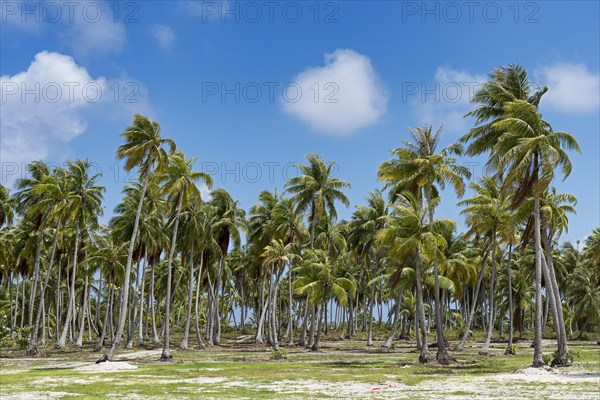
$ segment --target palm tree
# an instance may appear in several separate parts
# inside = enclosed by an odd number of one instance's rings
[[[482,177],[479,183],[471,183],[470,187],[476,193],[473,197],[459,202],[458,206],[466,206],[460,213],[466,215],[466,222],[470,227],[468,234],[474,234],[486,237],[491,244],[491,271],[489,301],[489,309],[486,338],[483,347],[479,353],[482,355],[488,355],[495,319],[496,308],[495,305],[495,294],[494,290],[496,281],[496,263],[497,259],[496,252],[498,248],[498,233],[506,228],[503,228],[509,224],[510,218],[509,204],[502,195],[498,186],[494,178],[488,177]]]
[[[67,309],[67,313],[62,332],[57,342],[57,347],[61,348],[65,347],[67,334],[69,329],[72,316],[75,310],[75,284],[78,260],[80,256],[80,250],[79,246],[81,239],[81,232],[92,230],[98,227],[98,217],[102,215],[103,211],[102,206],[104,187],[96,185],[96,181],[100,178],[100,174],[95,174],[90,176],[90,162],[86,160],[68,161],[69,181],[67,199],[65,206],[65,218],[73,222],[75,231],[74,238],[74,246],[72,262],[72,267],[69,297],[69,304]]]
[[[542,303],[541,290],[542,258],[540,208],[540,196],[546,190],[553,178],[555,167],[561,167],[564,178],[571,172],[571,163],[563,147],[580,152],[576,141],[570,134],[563,132],[554,132],[549,124],[543,120],[538,110],[539,102],[548,89],[545,86],[538,90],[533,90],[525,69],[517,65],[511,65],[495,70],[491,75],[491,79],[474,95],[473,102],[481,106],[466,115],[476,117],[477,126],[460,140],[470,143],[466,154],[476,155],[489,151],[490,157],[487,164],[489,169],[504,177],[504,188],[516,188],[513,206],[518,207],[526,197],[533,196],[534,241],[536,265],[535,285],[536,295],[536,315],[533,366],[543,366],[541,347],[542,327]]]
[[[164,316],[165,320],[164,339],[163,350],[160,359],[167,360],[172,357],[169,346],[170,334],[170,316],[172,276],[172,264],[177,245],[177,238],[180,219],[182,209],[192,202],[202,202],[201,193],[195,183],[202,180],[210,189],[212,186],[212,177],[206,173],[193,171],[193,163],[197,159],[193,158],[186,160],[182,152],[178,151],[173,155],[169,157],[169,165],[164,174],[159,180],[164,184],[162,189],[168,197],[168,201],[174,209],[174,216],[172,220],[173,226],[172,235],[167,264],[167,288],[165,302],[165,311]]]
[[[168,156],[175,151],[175,143],[170,139],[161,137],[159,124],[140,114],[136,114],[132,124],[121,135],[127,142],[118,148],[116,154],[119,159],[125,159],[124,170],[129,171],[139,167],[139,179],[142,183],[142,190],[136,212],[132,233],[129,244],[127,261],[125,271],[125,279],[119,307],[119,316],[116,334],[110,349],[98,362],[112,360],[120,343],[124,331],[129,295],[130,278],[133,256],[144,199],[150,176],[153,171],[159,174],[165,170],[168,164]],[[164,149],[165,145],[169,147],[169,153]]]
[[[431,223],[433,220],[435,199],[439,197],[439,188],[444,189],[447,183],[451,185],[458,197],[462,196],[464,192],[464,183],[463,178],[469,178],[471,174],[467,168],[458,164],[451,154],[462,154],[462,146],[455,144],[451,145],[436,153],[442,129],[441,126],[434,134],[430,125],[411,130],[412,142],[403,140],[404,147],[392,150],[392,154],[397,157],[385,162],[381,165],[378,172],[380,181],[385,181],[392,190],[392,199],[404,190],[412,192],[421,206],[423,214],[427,213]],[[436,327],[438,348],[436,359],[441,363],[448,363],[452,358],[447,354],[442,326],[443,316],[439,295],[439,274],[438,265],[433,264],[435,285],[434,292],[436,315]]]
[[[392,210],[389,220],[389,226],[381,230],[377,236],[379,246],[387,246],[390,256],[400,261],[397,276],[401,274],[403,268],[408,264],[414,265],[416,279],[417,309],[421,339],[421,346],[419,360],[422,364],[430,361],[427,343],[427,333],[425,327],[425,316],[423,302],[423,290],[422,273],[426,266],[445,264],[444,250],[448,246],[442,233],[454,230],[454,222],[445,219],[437,220],[430,220],[428,224],[424,220],[422,203],[411,192],[403,192],[400,203],[391,205]],[[442,325],[442,320],[438,319],[437,324]],[[440,362],[449,362],[441,357]],[[435,289],[439,288],[439,282]]]
[[[348,240],[362,258],[370,265],[370,258],[374,245],[377,232],[385,227],[386,220],[388,213],[388,208],[381,192],[377,191],[369,194],[367,201],[367,206],[359,205],[353,215],[353,217],[349,224],[349,231]],[[371,285],[369,302],[368,331],[367,346],[372,346],[372,326],[375,285]],[[376,252],[374,259],[374,266],[372,271],[366,271],[373,278],[379,273],[380,263],[382,256],[381,252]]]
[[[215,286],[215,299],[212,312],[212,321],[216,323],[213,325],[212,340],[213,343],[219,343],[221,331],[219,302],[220,304],[220,291],[226,285],[221,285],[225,271],[225,260],[231,239],[235,248],[239,248],[241,244],[240,230],[246,229],[245,211],[238,207],[238,201],[233,200],[229,193],[222,189],[217,189],[211,193],[211,204],[215,207],[216,220],[213,226],[215,239],[220,247],[219,260],[219,266]]]
[[[320,249],[307,249],[303,258],[302,266],[295,268],[297,278],[294,284],[296,293],[309,296],[312,304],[317,306],[316,327],[316,336],[311,345],[311,349],[315,351],[319,349],[321,326],[321,315],[322,303],[328,299],[332,294],[341,305],[348,305],[348,295],[354,296],[356,292],[356,287],[354,283],[351,279],[337,275],[328,253]]]
[[[314,247],[315,230],[319,221],[324,218],[329,218],[334,221],[337,217],[335,202],[339,201],[347,207],[350,203],[346,195],[339,189],[349,188],[350,184],[337,178],[333,177],[333,170],[335,163],[331,162],[327,163],[317,154],[312,153],[306,156],[309,165],[295,164],[300,171],[301,175],[290,179],[286,184],[286,191],[292,194],[292,199],[299,211],[304,212],[308,211],[308,216],[311,239],[311,248]]]
[[[273,239],[270,245],[266,246],[262,255],[264,259],[263,265],[267,267],[271,266],[271,274],[272,278],[270,279],[271,285],[269,296],[270,301],[269,306],[270,312],[270,316],[269,320],[270,324],[273,349],[276,353],[280,351],[277,330],[276,318],[277,312],[277,291],[282,272],[287,263],[290,271],[292,268],[291,263],[297,256],[294,252],[293,247],[293,243],[284,244],[282,239],[277,240]],[[291,313],[291,302],[290,304],[290,315]]]

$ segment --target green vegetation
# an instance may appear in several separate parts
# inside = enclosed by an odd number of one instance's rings
[[[380,382],[390,374],[405,385],[466,374],[511,372],[528,364],[561,366],[591,359],[589,346],[578,350],[578,341],[600,336],[600,227],[583,244],[559,243],[577,203],[573,195],[558,193],[552,184],[571,173],[570,152],[580,152],[576,141],[568,132],[555,132],[537,108],[548,87],[535,90],[522,66],[496,68],[474,98],[476,125],[456,143],[441,149],[441,128],[417,127],[377,170],[383,190],[372,192],[347,221],[338,219],[339,206],[350,206],[344,191],[351,183],[334,176],[334,165],[311,153],[281,191],[263,191],[247,213],[225,189],[212,190],[210,199],[202,198],[199,182],[211,188],[212,177],[194,170],[195,158],[188,158],[171,139],[162,137],[159,124],[139,114],[121,135],[125,143],[115,153],[137,177],[123,189],[123,197],[108,225],[100,225],[104,191],[87,160],[70,161],[65,168],[52,167],[39,160],[28,165],[29,175],[17,181],[13,194],[0,185],[0,336],[2,355],[11,359],[3,367],[17,366],[20,355],[39,356],[40,364],[31,371],[1,374],[5,393],[22,391],[32,379],[62,382],[51,389],[95,397],[118,391],[111,384],[123,384],[126,391],[144,396],[198,396],[198,382],[185,380],[199,377],[227,379],[202,383],[203,396],[228,397],[255,396],[260,386],[231,384],[236,380],[266,385],[260,397],[279,396],[273,381],[317,378],[333,382]],[[79,382],[86,376],[70,367],[53,367],[43,359],[114,361],[124,348],[155,349],[161,344],[163,365],[144,360],[137,371],[116,372],[109,378]],[[457,233],[455,221],[441,218],[437,212],[445,187],[455,193],[468,230]],[[486,155],[488,175],[466,184],[470,174],[457,157]],[[543,338],[557,340],[553,353],[544,348]],[[336,390],[319,389],[318,396],[338,397]],[[469,395],[469,390],[453,390],[451,396]],[[482,347],[468,347],[470,337]]]

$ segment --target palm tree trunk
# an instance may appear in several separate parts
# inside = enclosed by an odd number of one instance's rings
[[[136,212],[133,229],[129,245],[122,292],[120,300],[118,325],[117,326],[117,331],[112,344],[109,350],[99,361],[111,361],[116,353],[122,338],[125,326],[129,295],[130,280],[133,256],[139,228],[139,223],[142,211],[145,195],[149,180],[150,168],[145,168],[145,169],[142,189]]]
[[[84,287],[84,291],[82,303],[81,314],[79,325],[79,329],[78,336],[76,342],[76,346],[81,349],[83,345],[83,336],[85,328],[85,323],[87,303],[88,291],[88,277],[86,273]]]
[[[293,339],[293,301],[292,278],[292,267],[291,262],[288,266],[288,301],[289,305],[288,314],[288,346],[292,346],[294,344]]]
[[[40,298],[42,302],[48,285],[48,284],[54,262],[54,261],[60,228],[61,223],[59,218],[56,228],[52,246],[51,251],[50,260],[47,269],[46,274],[40,293]],[[39,306],[33,329],[31,332],[31,337],[26,352],[26,354],[31,356],[37,354],[37,342],[40,320],[43,308]],[[12,298],[11,300],[11,306],[12,304]]]
[[[187,306],[187,312],[184,330],[184,334],[180,348],[183,349],[188,349],[188,342],[190,323],[192,315],[192,307],[194,275],[194,258],[193,245],[190,254],[190,268],[189,272],[190,274],[189,278]]]
[[[402,301],[404,292],[403,290],[400,290],[397,296],[394,311],[393,322],[392,322],[389,335],[383,346],[384,347],[388,348],[388,349],[392,347],[393,340],[395,336],[397,329],[399,321],[399,315]]]
[[[542,269],[542,259],[540,215],[540,203],[539,194],[536,193],[534,199],[534,233],[535,255],[535,305],[534,344],[533,367],[540,367],[544,365],[542,354],[542,296],[541,291]],[[536,152],[534,163],[535,164],[534,168],[537,172],[537,154]]]
[[[306,297],[304,311],[303,321],[302,325],[302,329],[299,340],[299,346],[306,346],[306,339],[308,323],[308,316],[310,304],[309,303],[309,296],[307,295]]]
[[[495,293],[494,293],[496,277],[496,250],[497,246],[496,237],[496,230],[495,227],[492,231],[492,243],[491,266],[491,273],[489,295],[489,303],[488,322],[487,327],[486,338],[484,344],[482,348],[479,352],[480,355],[488,355],[493,331],[496,311],[495,308]]]
[[[33,323],[33,316],[35,303],[35,299],[38,283],[40,271],[41,252],[43,243],[43,234],[44,228],[43,223],[39,228],[40,231],[37,245],[35,258],[33,279],[30,297],[28,312],[28,321],[27,325],[32,327]]]
[[[547,279],[547,289],[550,288],[553,294],[556,315],[554,323],[558,341],[558,350],[557,355],[552,362],[552,365],[564,365],[568,364],[568,349],[566,329],[559,290],[554,269],[553,260],[551,250],[551,241],[544,230],[543,238],[545,247],[546,255],[543,259],[543,267],[548,270],[549,279]]]
[[[321,322],[322,302],[319,302],[316,313],[316,334],[313,342],[311,346],[311,351],[315,351],[319,350],[320,341],[321,327]]]
[[[144,324],[143,325],[144,317],[144,301],[145,297],[144,296],[145,280],[146,270],[148,258],[147,249],[145,249],[141,280],[140,302],[139,306],[138,329],[138,346],[141,347],[144,345],[144,336],[143,332]]]
[[[75,237],[75,241],[73,261],[73,266],[70,278],[71,278],[69,296],[69,305],[67,311],[67,315],[64,324],[62,332],[56,344],[58,348],[64,348],[66,344],[66,339],[69,328],[71,324],[71,320],[75,305],[75,289],[76,273],[78,256],[79,244],[79,237],[80,227],[78,222],[76,226]]]
[[[508,343],[507,347],[505,351],[505,355],[514,354],[513,346],[514,324],[514,316],[512,286],[511,260],[512,256],[512,243],[509,243],[508,262],[507,270],[508,276],[508,290],[509,312],[509,334]]]
[[[171,296],[172,274],[172,263],[176,248],[179,221],[183,200],[183,194],[179,193],[172,237],[167,266],[167,288],[165,302],[164,337],[163,350],[161,356],[161,360],[168,360],[172,358],[169,345],[170,337],[170,316]]]
[[[419,260],[419,256],[417,256],[417,260],[415,268],[416,276],[416,295],[417,309],[419,317],[419,331],[421,344],[419,359],[419,363],[426,363],[430,361],[430,356],[428,352],[427,335],[425,324],[425,315],[423,299],[423,286],[421,274],[421,268]]]
[[[474,295],[472,300],[471,309],[467,317],[466,325],[465,330],[458,345],[455,349],[460,351],[463,350],[467,339],[470,333],[471,327],[473,322],[478,301],[479,294],[482,283],[485,264],[487,257],[487,251],[485,251],[483,257],[477,285],[475,291]]]
[[[204,346],[201,338],[199,322],[199,303],[200,293],[201,286],[200,286],[202,275],[203,263],[204,261],[203,252],[200,252],[200,263],[196,283],[196,287],[195,310],[195,317],[196,333],[198,345],[202,350]]]

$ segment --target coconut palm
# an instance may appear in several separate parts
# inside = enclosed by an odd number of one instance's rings
[[[149,179],[153,172],[159,174],[165,170],[168,164],[168,156],[174,152],[175,144],[172,140],[160,136],[160,124],[140,114],[136,114],[132,124],[121,135],[127,142],[119,147],[116,154],[119,159],[125,160],[124,168],[128,172],[138,167],[139,173],[138,181],[142,182],[142,190],[137,207],[134,222],[133,229],[129,244],[127,261],[125,271],[125,279],[119,307],[119,316],[115,338],[110,349],[99,361],[112,360],[120,343],[124,331],[129,295],[130,278],[135,246],[141,214]],[[169,151],[165,150],[164,146],[169,146]]]
[[[333,176],[334,172],[335,163],[332,162],[326,163],[319,155],[312,153],[306,156],[309,165],[295,164],[301,174],[299,176],[292,178],[286,183],[286,192],[292,194],[292,199],[297,208],[300,212],[308,212],[308,217],[311,240],[311,247],[314,247],[315,231],[317,224],[321,219],[329,218],[334,222],[337,217],[337,213],[335,204],[337,200],[347,207],[350,204],[348,199],[341,189],[350,187],[349,183],[341,180]]]
[[[13,201],[9,195],[9,189],[4,186],[5,185],[0,184],[0,229],[6,224],[11,225],[14,217]]]
[[[100,174],[90,174],[91,163],[86,160],[68,161],[68,190],[66,203],[64,207],[65,211],[65,219],[69,221],[73,224],[74,232],[74,250],[73,248],[72,266],[68,308],[62,331],[56,345],[60,348],[64,348],[66,343],[66,338],[71,324],[71,320],[75,307],[75,285],[78,260],[80,256],[80,250],[79,246],[82,238],[82,231],[88,231],[98,228],[98,217],[102,215],[103,211],[102,204],[104,188],[103,186],[96,185],[96,181],[100,178]]]
[[[396,157],[383,163],[379,168],[379,181],[385,181],[387,186],[391,188],[392,200],[402,192],[407,190],[414,194],[421,205],[421,212],[428,215],[430,222],[433,221],[435,199],[439,197],[439,189],[444,189],[446,184],[450,184],[459,198],[464,194],[464,183],[463,178],[469,178],[471,174],[467,168],[458,164],[452,154],[462,154],[462,147],[456,143],[437,152],[442,126],[434,134],[430,125],[410,130],[412,141],[403,141],[404,147],[393,149],[392,154]],[[436,358],[440,363],[446,363],[451,359],[446,350],[442,324],[443,318],[442,306],[439,297],[439,273],[438,266],[433,264],[435,284],[434,293],[436,309],[436,327],[438,348]]]
[[[401,274],[403,268],[408,264],[414,265],[416,279],[417,309],[421,339],[421,346],[419,359],[421,363],[427,363],[430,359],[427,343],[427,333],[425,327],[425,316],[423,302],[423,285],[422,274],[429,266],[445,264],[444,250],[448,246],[442,233],[454,229],[454,223],[450,220],[443,219],[439,220],[431,220],[426,224],[421,202],[411,192],[403,192],[400,203],[391,205],[392,212],[389,218],[389,226],[381,230],[377,236],[379,246],[388,246],[388,252],[395,259],[400,261],[397,275]],[[439,288],[439,275],[436,279],[434,271],[434,280],[438,280],[435,289]],[[440,362],[449,362],[440,357]],[[441,319],[436,322],[441,325]]]
[[[177,237],[182,209],[192,202],[202,202],[200,189],[196,185],[197,181],[202,181],[210,189],[212,186],[212,177],[206,173],[193,171],[193,164],[196,158],[186,159],[182,152],[178,151],[173,155],[169,157],[169,166],[159,180],[164,184],[162,190],[168,197],[168,201],[171,205],[174,212],[172,222],[172,235],[167,264],[167,275],[164,319],[165,318],[163,351],[160,359],[167,360],[172,357],[169,346],[170,334],[170,317],[172,274],[172,265],[177,245]]]
[[[486,337],[482,348],[479,353],[483,355],[488,355],[496,314],[495,299],[496,295],[494,291],[496,282],[497,271],[496,267],[498,243],[498,235],[510,222],[511,217],[508,203],[502,194],[494,178],[490,177],[482,177],[479,183],[472,182],[470,186],[475,193],[474,197],[460,201],[457,205],[466,207],[460,213],[466,216],[466,223],[470,228],[467,234],[474,234],[485,237],[491,244],[491,255],[490,259],[491,269],[491,274],[489,292],[489,310]],[[468,327],[465,333],[468,336]]]

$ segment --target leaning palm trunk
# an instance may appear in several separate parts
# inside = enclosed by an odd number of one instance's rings
[[[56,229],[51,251],[50,261],[47,269],[45,278],[41,288],[40,295],[40,299],[43,301],[48,284],[55,258],[56,250],[60,228],[61,223],[59,218],[59,220],[57,223]],[[40,320],[42,315],[43,307],[39,307],[37,311],[36,317],[35,321],[34,326],[31,332],[31,337],[26,351],[27,355],[35,355],[37,352],[37,342]],[[12,296],[12,286],[10,290]],[[11,300],[11,306],[12,304],[12,298]]]
[[[267,306],[267,302],[263,303],[264,297],[264,289],[266,277],[262,281],[260,290],[261,290],[261,297],[260,301],[261,311],[260,317],[257,326],[257,332],[255,338],[255,343],[263,343],[264,340],[263,335],[263,331],[264,323],[266,316]]]
[[[200,288],[201,276],[202,278],[203,260],[204,262],[203,252],[200,252],[201,256],[200,257],[200,263],[197,277],[196,286],[195,311],[194,309],[195,317],[196,333],[198,345],[202,350],[204,346],[202,341],[200,332],[199,315],[199,306]]]
[[[322,315],[322,306],[321,301],[317,307],[316,316],[315,326],[316,324],[316,334],[314,338],[314,340],[311,346],[311,351],[315,351],[319,350],[320,344],[321,324],[322,318],[321,313]]]
[[[103,346],[105,340],[106,332],[109,322],[109,318],[112,299],[113,285],[107,285],[108,290],[106,302],[104,319],[102,325],[101,333],[97,344],[94,349],[95,352],[100,350]],[[97,307],[101,307],[98,304]]]
[[[144,318],[144,297],[145,279],[147,263],[148,258],[147,253],[147,248],[144,255],[143,269],[142,269],[141,286],[139,311],[138,324],[138,346],[142,347],[144,344],[144,337],[143,330],[144,326],[143,322]]]
[[[425,326],[425,316],[423,300],[423,292],[420,262],[419,262],[418,258],[421,255],[417,255],[417,261],[415,270],[416,274],[416,295],[417,309],[419,318],[418,319],[419,331],[416,335],[420,335],[420,343],[421,341],[419,360],[420,363],[426,363],[430,361],[430,356],[428,352],[427,338],[427,334]]]
[[[271,296],[272,300],[270,306],[270,318],[269,318],[272,331],[272,345],[275,352],[280,352],[278,337],[276,317],[277,311],[277,296],[280,273],[274,271],[274,281],[272,285],[271,292],[272,292]]]
[[[293,302],[292,279],[292,266],[290,262],[288,273],[288,301],[289,305],[288,314],[288,346],[292,346],[294,344],[293,339]]]
[[[542,269],[542,260],[540,212],[540,203],[539,194],[536,193],[534,200],[534,231],[535,253],[535,300],[534,353],[532,367],[540,367],[544,365],[542,354],[541,339],[542,341],[542,298],[541,291]],[[534,170],[537,170],[537,154],[536,152],[534,164],[535,164]]]
[[[512,285],[511,261],[512,251],[512,243],[509,243],[508,261],[508,265],[507,269],[508,273],[508,290],[509,312],[509,335],[508,344],[504,354],[507,355],[514,354],[513,346],[514,318],[513,314],[514,312],[513,306]]]
[[[478,301],[479,294],[482,283],[483,275],[486,261],[487,257],[487,250],[483,257],[477,285],[475,291],[474,295],[472,300],[471,309],[467,317],[465,331],[462,336],[460,342],[455,349],[460,351],[463,350],[467,339],[470,333],[471,327],[474,317]]]
[[[496,275],[496,246],[497,248],[496,239],[496,234],[495,229],[493,229],[492,236],[493,243],[492,241],[491,268],[491,273],[489,295],[489,303],[488,322],[485,342],[482,348],[479,352],[480,355],[488,355],[493,331],[496,311],[495,308],[495,299],[494,294]]]
[[[123,334],[125,326],[129,295],[130,278],[133,259],[133,254],[135,247],[139,227],[139,223],[142,211],[144,199],[148,184],[150,169],[146,167],[144,174],[144,179],[141,193],[136,212],[133,229],[129,245],[126,266],[124,274],[124,279],[119,308],[119,316],[116,335],[109,350],[102,358],[98,360],[99,362],[103,361],[112,360],[120,344]]]
[[[79,223],[77,223],[75,235],[75,241],[73,261],[73,266],[71,274],[70,290],[69,295],[69,305],[67,311],[67,315],[64,324],[62,332],[57,342],[56,346],[59,348],[64,348],[66,344],[66,339],[71,323],[71,319],[74,311],[75,301],[75,286],[77,263],[78,256],[77,258],[79,243]]]
[[[182,349],[188,349],[188,341],[190,325],[192,314],[193,287],[194,273],[194,253],[192,248],[190,252],[190,274],[188,288],[187,311],[184,331],[184,335],[180,347]]]
[[[179,220],[182,207],[183,199],[182,193],[179,193],[178,200],[171,243],[167,265],[167,288],[165,302],[164,336],[163,350],[161,356],[161,360],[168,360],[172,358],[169,345],[170,337],[170,316],[171,296],[172,274],[172,262],[176,248]]]
[[[373,346],[372,328],[373,312],[374,303],[375,291],[375,286],[371,284],[371,290],[369,300],[368,324],[367,327],[368,331],[367,346]]]
[[[302,329],[299,340],[299,346],[306,346],[306,338],[308,322],[308,316],[310,304],[309,303],[309,295],[307,295],[306,298],[305,302],[303,320],[302,325]]]
[[[398,326],[400,318],[399,319],[400,314],[400,310],[404,292],[402,289],[398,294],[396,301],[394,312],[393,321],[390,329],[390,333],[387,339],[383,345],[383,347],[390,348],[392,347],[393,340],[395,336]]]
[[[551,252],[551,242],[545,233],[543,236],[546,253],[546,258],[542,258],[543,264],[548,271],[549,279],[545,280],[548,282],[554,297],[554,304],[556,308],[556,318],[554,323],[558,341],[558,351],[556,356],[551,365],[564,365],[568,364],[568,349],[566,329],[559,290],[554,269],[553,260]]]
[[[41,251],[43,243],[43,234],[44,228],[43,224],[38,228],[40,229],[38,241],[36,249],[36,254],[35,258],[33,280],[31,289],[29,305],[28,312],[28,326],[33,326],[33,316],[35,303],[36,291],[37,289],[40,271]]]
[[[86,275],[85,279],[83,299],[82,302],[81,313],[79,325],[79,329],[78,336],[76,342],[76,346],[81,349],[83,345],[83,337],[85,325],[86,311],[87,307],[88,287],[88,276]],[[88,323],[89,325],[89,320]]]

